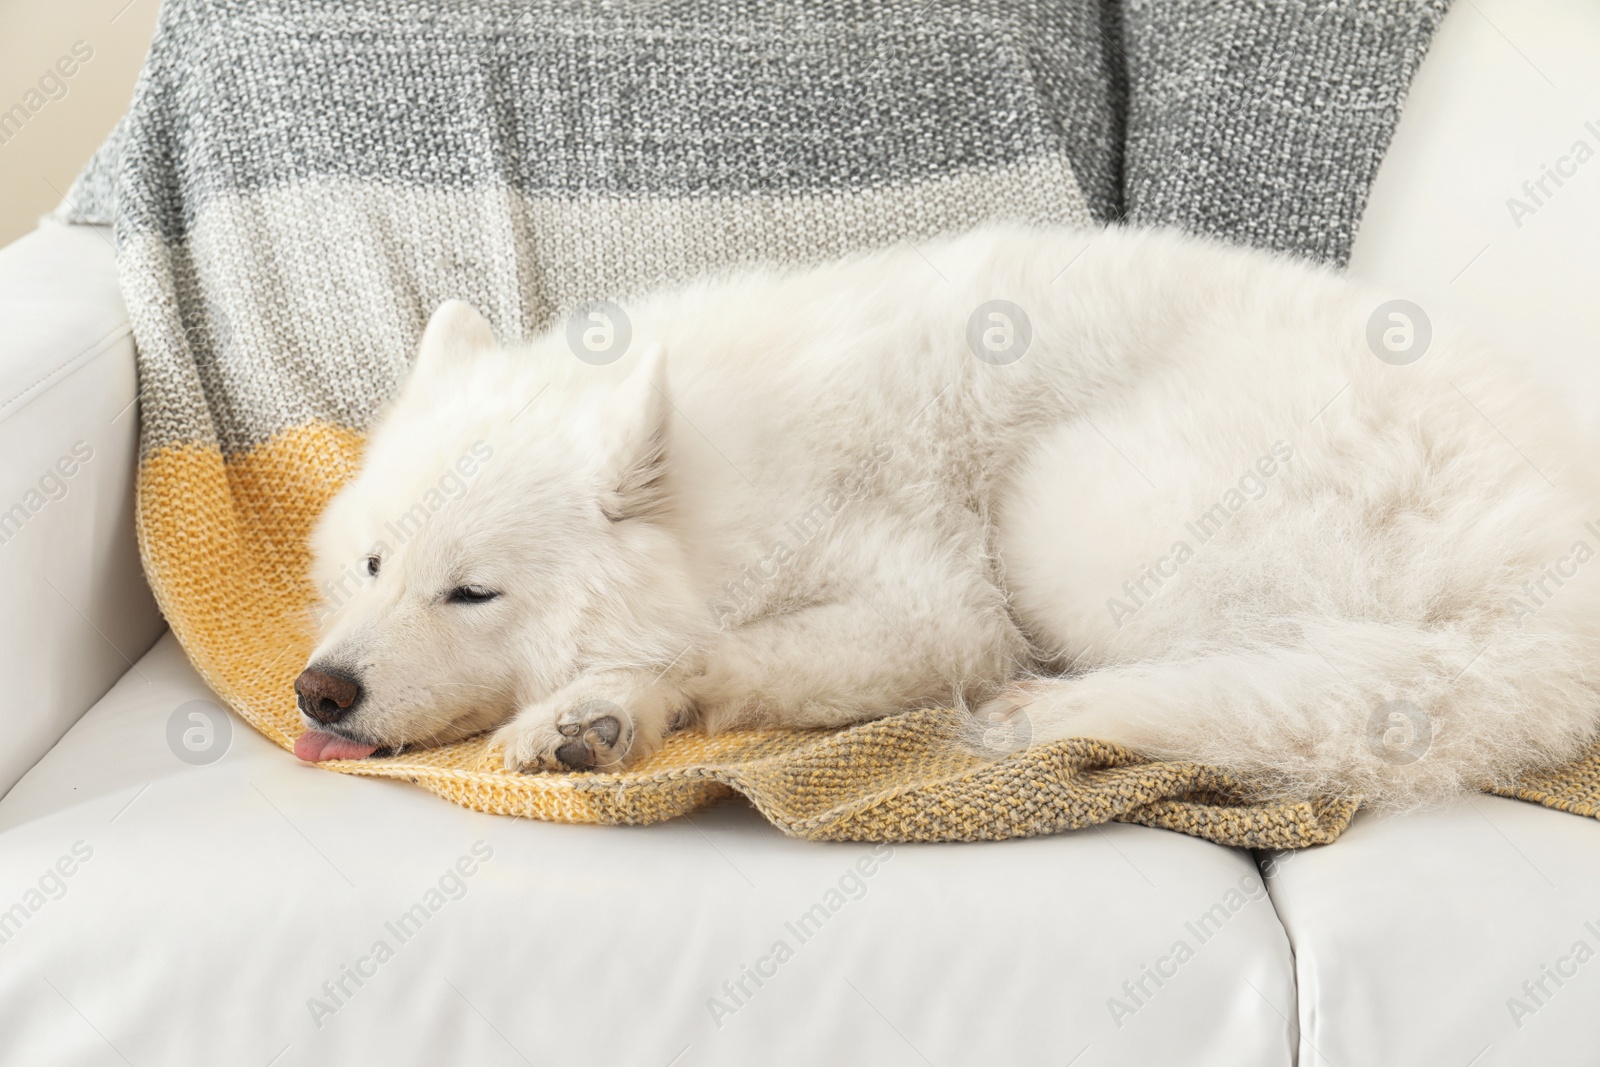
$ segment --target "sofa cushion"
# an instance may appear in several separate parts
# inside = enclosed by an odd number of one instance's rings
[[[297,761],[224,711],[168,635],[0,803],[0,1028],[11,1063],[295,1064],[369,1062],[512,1063],[1073,1063],[1290,1064],[1295,1010],[1289,946],[1249,854],[1160,830],[1118,824],[1055,837],[978,845],[815,844],[787,838],[736,803],[660,826],[600,828],[518,820],[467,811],[402,783],[332,774]]]
[[[1363,1065],[1464,1064],[1476,1066],[1592,1063],[1600,1043],[1600,1016],[1594,1012],[1600,975],[1600,823],[1511,799],[1473,796],[1446,810],[1386,819],[1361,816],[1334,846],[1287,854],[1269,866],[1271,893],[1294,944],[1301,1011],[1300,1065]]]

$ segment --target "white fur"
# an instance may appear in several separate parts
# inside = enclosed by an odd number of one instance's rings
[[[562,326],[529,344],[502,349],[465,304],[436,313],[405,390],[372,436],[361,473],[336,499],[316,532],[317,585],[333,595],[313,663],[355,673],[365,697],[339,731],[383,745],[443,742],[497,726],[509,767],[556,769],[563,742],[587,739],[595,766],[640,759],[676,724],[836,726],[924,705],[966,701],[1035,740],[1094,735],[1155,756],[1202,760],[1250,777],[1268,795],[1357,794],[1382,807],[1435,799],[1573,756],[1595,733],[1600,632],[1600,562],[1573,563],[1574,545],[1600,546],[1600,499],[1589,454],[1554,403],[1442,321],[1423,359],[1401,367],[1378,360],[1365,341],[1369,316],[1387,297],[1310,266],[1166,232],[989,228],[919,251],[905,246],[814,269],[752,271],[653,296],[629,307],[634,343],[619,363],[596,367],[574,357]],[[968,342],[969,316],[996,297],[1024,308],[1034,336],[1022,359],[1004,366],[977,359]],[[385,527],[424,499],[439,506],[403,545]],[[439,484],[473,447],[493,453],[457,491]],[[502,594],[482,604],[449,603],[447,591],[465,584]],[[348,580],[370,551],[384,556],[376,579]],[[1396,728],[1422,734],[1401,759],[1389,743]],[[1426,710],[1426,723],[1390,716],[1391,700]],[[602,712],[620,720],[616,738],[592,728]]]

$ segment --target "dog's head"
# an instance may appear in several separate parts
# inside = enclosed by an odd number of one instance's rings
[[[433,314],[402,392],[369,437],[359,474],[332,501],[312,536],[320,639],[295,687],[303,721],[312,729],[295,749],[304,759],[355,758],[399,746],[446,743],[501,724],[521,705],[547,696],[588,663],[625,655],[630,628],[654,615],[662,581],[670,584],[676,545],[667,525],[665,354],[655,345],[603,368],[574,359],[557,334],[513,351],[500,348],[486,322],[469,305],[451,301]]]

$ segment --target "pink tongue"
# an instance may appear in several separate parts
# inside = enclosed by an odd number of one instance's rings
[[[378,746],[353,741],[333,734],[312,730],[301,735],[295,742],[294,755],[305,762],[315,762],[338,759],[362,759],[372,754]]]

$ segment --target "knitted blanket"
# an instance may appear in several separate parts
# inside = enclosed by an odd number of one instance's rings
[[[130,112],[70,193],[66,218],[114,223],[120,275],[139,351],[142,418],[137,522],[147,574],[167,619],[203,677],[247,722],[288,749],[301,731],[291,686],[312,645],[307,531],[359,460],[364,430],[401,380],[429,312],[449,297],[470,300],[506,339],[532,335],[588,299],[613,299],[744,262],[816,260],[1008,217],[1049,223],[1162,222],[1342,264],[1406,88],[1448,0],[876,0],[471,0],[168,0]],[[829,733],[771,732],[677,736],[643,766],[621,773],[519,775],[504,771],[483,737],[426,752],[326,765],[346,773],[405,779],[478,810],[567,821],[644,822],[678,816],[737,790],[784,831],[819,839],[962,840],[1048,833],[1118,818],[1243,846],[1288,847],[1332,841],[1359,807],[1358,797],[1295,805],[1256,803],[1245,784],[1198,765],[1148,762],[1095,740],[1065,741],[1001,757],[957,744],[954,713],[928,710]],[[1594,815],[1600,774],[1589,766],[1527,785],[1527,797]]]

